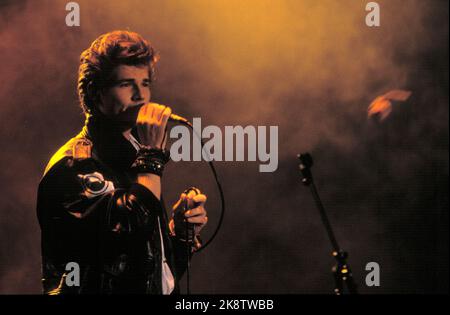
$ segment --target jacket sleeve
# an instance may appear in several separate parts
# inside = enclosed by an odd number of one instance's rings
[[[115,188],[113,182],[104,177],[93,165],[89,160],[78,163],[69,157],[65,157],[51,168],[42,179],[38,190],[37,213],[42,233],[42,245],[43,255],[49,256],[54,263],[86,258],[95,257],[105,244],[119,244],[124,241],[141,240],[152,235],[157,227],[157,217],[162,214],[163,208],[159,200],[146,188],[139,184],[133,184],[127,189]],[[99,245],[93,247],[93,242]],[[91,252],[87,251],[87,247]]]

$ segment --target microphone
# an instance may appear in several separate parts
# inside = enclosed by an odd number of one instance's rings
[[[174,113],[172,113],[169,118],[169,121],[176,123],[181,123],[190,125],[190,124],[189,120],[185,118]],[[132,109],[136,109],[136,118],[140,109],[146,104],[144,103],[142,103]],[[130,112],[132,111],[131,109]]]
[[[185,230],[186,236],[186,240],[189,242],[194,242],[195,232],[194,228],[195,224],[187,222],[187,220],[186,219]],[[199,189],[194,187],[190,187],[183,192],[187,196],[192,190],[195,194],[195,196],[199,194],[200,190]],[[189,201],[185,200],[183,206],[183,216],[185,212],[189,210],[188,206],[188,202]]]
[[[169,117],[169,121],[186,125],[192,127],[192,124],[185,118],[176,114],[172,113]],[[137,139],[138,137],[136,126],[134,126],[131,131],[134,137],[135,136]]]
[[[177,115],[173,113],[172,113],[169,118],[169,121],[176,123],[180,123],[190,125],[190,122],[185,118],[181,116]]]

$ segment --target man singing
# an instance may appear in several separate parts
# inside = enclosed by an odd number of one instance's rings
[[[151,45],[138,34],[126,31],[115,31],[100,36],[81,55],[78,83],[79,98],[86,117],[85,125],[80,133],[69,141],[54,154],[46,168],[38,189],[37,213],[42,233],[42,255],[43,289],[45,294],[120,294],[124,293],[153,294],[171,294],[179,292],[178,282],[185,270],[192,253],[201,246],[199,232],[206,225],[207,217],[205,208],[206,196],[195,188],[186,190],[174,206],[169,222],[161,195],[161,179],[165,165],[170,159],[166,146],[166,126],[172,111],[169,107],[150,102],[152,82],[157,56]],[[67,281],[69,272],[67,266],[71,261],[79,266],[79,281]]]

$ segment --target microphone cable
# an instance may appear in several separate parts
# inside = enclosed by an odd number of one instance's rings
[[[219,180],[217,173],[212,160],[208,154],[208,163],[212,172],[217,188],[219,192],[221,203],[221,210],[220,214],[219,221],[212,235],[200,248],[196,250],[197,253],[205,249],[214,239],[217,235],[221,227],[224,218],[225,212],[225,199],[222,187]],[[187,126],[190,128],[200,141],[202,150],[202,152],[209,154],[205,151],[203,151],[204,146],[204,142],[200,135],[197,134],[192,125],[189,121],[183,121],[178,121],[179,123]]]
[[[221,201],[221,210],[220,214],[219,221],[211,237],[199,248],[194,251],[197,253],[205,249],[214,239],[217,235],[221,227],[224,218],[225,212],[225,200],[223,190],[218,177],[216,170],[211,158],[208,154],[208,163],[213,174],[215,182],[217,186],[219,193]],[[186,275],[187,295],[190,295],[190,261],[189,256],[191,253],[190,243],[187,240],[187,266]],[[201,136],[197,134],[197,133],[190,122],[186,120],[178,120],[177,122],[184,125],[188,126],[197,137],[200,140],[202,152],[209,154],[205,151],[203,151],[204,145],[205,144]],[[189,236],[189,225],[186,221],[186,235]]]

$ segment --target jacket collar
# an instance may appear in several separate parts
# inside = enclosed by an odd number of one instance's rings
[[[96,157],[113,169],[119,171],[124,171],[129,169],[136,157],[136,150],[130,142],[125,137],[122,133],[122,127],[104,115],[95,115],[87,114],[86,117],[85,124],[81,133],[83,137],[89,138],[93,145],[92,149]]]

